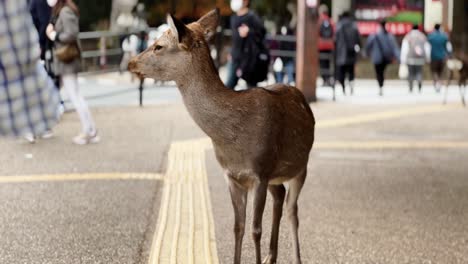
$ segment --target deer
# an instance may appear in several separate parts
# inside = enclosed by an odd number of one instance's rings
[[[186,25],[172,15],[167,16],[168,30],[150,47],[131,60],[128,70],[142,77],[158,79],[164,81],[175,81],[185,106],[193,120],[211,140],[216,158],[223,170],[227,181],[234,212],[234,264],[241,264],[241,252],[246,220],[246,208],[248,193],[253,194],[253,206],[251,231],[255,247],[256,263],[262,263],[261,254],[262,219],[268,191],[272,196],[273,204],[271,237],[269,252],[263,263],[271,264],[277,262],[279,227],[285,201],[292,240],[293,262],[297,264],[301,263],[298,229],[298,198],[306,178],[309,155],[314,141],[315,118],[310,107],[301,91],[295,87],[279,84],[239,91],[235,91],[226,87],[221,80],[211,57],[208,42],[215,35],[219,20],[219,10],[215,9],[196,21]],[[287,194],[285,184],[289,185]]]

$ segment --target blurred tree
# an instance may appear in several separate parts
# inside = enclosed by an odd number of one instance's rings
[[[102,0],[98,1],[94,0],[75,0],[75,1],[79,7],[80,11],[80,31],[87,31],[96,30],[98,23],[103,23],[99,21],[108,20],[110,16],[112,1],[110,0]]]
[[[157,26],[165,22],[166,14],[172,13],[188,22],[198,18],[211,9],[216,7],[220,8],[221,15],[226,17],[231,15],[230,4],[230,0],[139,0],[140,2],[145,4],[148,17],[148,24],[151,26]],[[109,20],[112,7],[112,0],[75,0],[81,10],[80,25],[82,31],[96,30],[99,24],[103,24],[103,20]],[[291,17],[286,7],[289,2],[296,3],[296,0],[251,0],[251,7],[261,16],[269,20],[274,21],[277,25],[288,23]]]

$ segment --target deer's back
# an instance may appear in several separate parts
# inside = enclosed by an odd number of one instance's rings
[[[232,114],[226,121],[226,125],[237,132],[235,138],[229,141],[223,141],[217,140],[212,137],[217,157],[222,167],[233,174],[249,174],[245,171],[252,171],[256,174],[268,175],[270,179],[284,177],[293,177],[306,166],[314,138],[314,129],[315,121],[311,110],[300,91],[294,87],[290,87],[283,85],[274,85],[264,88],[256,88],[239,93],[237,97],[232,99],[234,107]]]

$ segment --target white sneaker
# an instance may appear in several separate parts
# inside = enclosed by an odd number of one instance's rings
[[[60,104],[58,108],[58,113],[60,118],[63,114],[64,114],[66,109],[65,108],[63,104]]]
[[[97,143],[100,141],[97,131],[95,133],[91,135],[82,133],[77,136],[73,138],[73,142],[78,145],[84,145],[92,143],[92,144]]]
[[[42,139],[49,139],[53,137],[54,135],[53,131],[52,130],[48,130],[44,132],[41,136]]]
[[[25,140],[31,144],[34,144],[36,141],[36,137],[31,133],[27,133],[23,136]]]

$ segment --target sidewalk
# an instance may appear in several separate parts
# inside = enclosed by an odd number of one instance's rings
[[[336,87],[336,103],[353,104],[388,104],[393,105],[397,104],[430,103],[442,103],[445,86],[440,93],[436,93],[431,82],[424,82],[422,94],[416,91],[411,94],[408,91],[408,86],[406,81],[400,80],[387,80],[384,89],[384,96],[378,96],[377,82],[375,80],[363,79],[357,79],[355,82],[355,94],[351,97],[348,91],[348,96],[343,96],[342,89],[338,84]],[[121,74],[117,72],[108,73],[93,75],[84,75],[79,78],[81,89],[91,106],[128,105],[138,105],[138,98],[139,94],[138,89],[139,81],[135,78],[132,83],[131,75],[127,72]],[[182,99],[179,92],[176,87],[174,82],[156,83],[152,80],[146,79],[144,85],[144,105],[158,105],[172,103],[181,103]],[[332,89],[329,87],[320,87],[321,80],[318,80],[317,93],[318,102],[332,102]],[[457,85],[449,86],[448,102],[460,103],[460,98]],[[273,84],[274,82],[273,76],[270,74],[268,82],[261,83],[260,85]],[[225,68],[221,68],[220,73],[221,79],[225,80]],[[242,80],[239,84],[240,89],[246,86]]]
[[[0,232],[3,242],[0,246],[0,263],[148,263],[148,258],[159,259],[176,256],[176,263],[190,255],[198,260],[193,263],[208,263],[209,255],[215,264],[216,252],[220,263],[231,263],[233,254],[233,211],[226,183],[208,140],[191,119],[182,103],[151,105],[143,108],[119,105],[104,97],[90,100],[97,106],[92,110],[102,137],[100,144],[76,147],[70,140],[80,129],[76,113],[67,113],[56,129],[56,137],[33,145],[5,139],[0,139],[0,170],[0,199]],[[340,103],[320,102],[311,105],[317,118],[316,141],[310,157],[309,174],[299,201],[300,234],[303,263],[383,263],[467,263],[468,184],[466,179],[468,148],[467,109],[454,104],[445,106],[421,102],[397,105],[392,103],[360,104],[344,98]],[[283,217],[280,234],[279,263],[290,263],[291,247],[287,217]],[[263,257],[268,251],[272,200],[268,200],[264,214],[262,244]],[[249,220],[244,238],[243,263],[251,263],[254,256]],[[32,177],[43,177],[49,175],[44,181],[27,181]],[[122,98],[124,103],[132,103],[133,98]],[[173,94],[179,93],[174,87],[168,87]],[[131,175],[154,175],[137,178]],[[374,91],[368,87],[369,99]],[[17,182],[7,180],[19,176]]]

